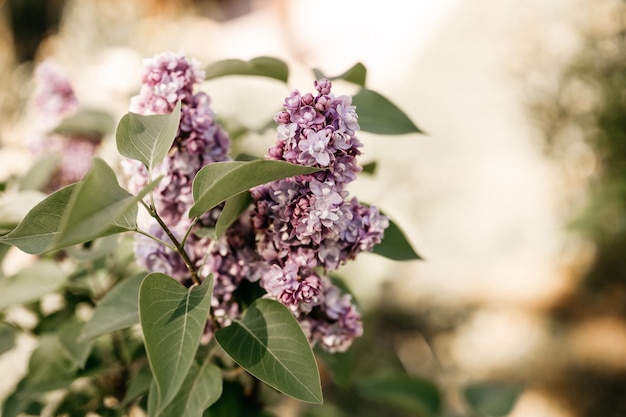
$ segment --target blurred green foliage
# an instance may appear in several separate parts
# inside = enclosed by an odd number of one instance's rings
[[[579,51],[558,75],[554,88],[537,92],[530,106],[532,116],[543,133],[547,152],[563,166],[567,184],[573,188],[564,192],[569,197],[570,229],[593,249],[580,257],[589,260],[575,266],[580,281],[572,293],[561,299],[550,312],[554,328],[564,332],[574,328],[586,318],[611,317],[622,323],[626,322],[626,61],[626,1],[599,1],[588,4],[589,12],[587,25],[579,31],[584,42]],[[567,365],[556,378],[548,368],[538,380],[549,381],[551,391],[579,417],[626,415],[626,376],[618,369],[599,368],[591,363],[576,362]]]

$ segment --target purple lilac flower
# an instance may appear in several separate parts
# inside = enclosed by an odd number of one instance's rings
[[[319,344],[323,349],[332,353],[345,351],[351,344],[353,339],[362,335],[363,331],[360,313],[356,309],[349,294],[341,294],[338,288],[332,284],[326,277],[323,282],[324,290],[322,303],[315,307],[312,314],[303,315],[298,319],[312,344]]]
[[[212,162],[229,160],[228,151],[230,141],[226,133],[215,121],[215,115],[210,106],[210,98],[206,93],[193,91],[204,77],[203,71],[199,69],[199,63],[180,54],[166,52],[145,61],[141,79],[143,84],[139,94],[131,99],[130,110],[143,115],[159,114],[171,112],[177,103],[181,100],[181,119],[178,131],[171,149],[164,161],[153,168],[153,177],[163,176],[162,180],[153,192],[155,210],[170,229],[180,231],[179,240],[191,224],[188,213],[193,204],[192,183],[195,176],[202,167]],[[139,263],[151,271],[165,272],[167,262],[173,262],[168,251],[148,242],[144,238],[138,237],[136,251]],[[135,194],[148,183],[148,175],[146,168],[138,161],[124,160],[122,165],[128,178],[128,189]],[[205,260],[210,240],[191,233],[187,240],[185,248],[189,255],[194,266],[199,267]],[[214,225],[218,212],[213,210],[202,217],[200,224],[196,227]],[[183,282],[189,275],[188,271],[179,270],[177,263],[168,269],[175,271],[171,275]],[[155,227],[151,224],[150,231]]]
[[[197,61],[188,59],[181,53],[166,52],[144,60],[144,68],[141,75],[142,86],[139,94],[131,99],[130,111],[140,114],[162,114],[171,112],[178,101],[188,102],[192,99],[194,87],[204,79],[204,72],[200,69]]]
[[[389,220],[375,208],[363,205],[355,198],[348,199],[347,184],[355,179],[361,168],[356,161],[361,144],[355,134],[359,128],[357,114],[349,96],[336,97],[331,93],[332,83],[325,79],[315,82],[317,94],[293,92],[285,99],[283,111],[274,116],[278,124],[276,144],[268,150],[268,159],[282,160],[301,165],[325,168],[322,172],[276,181],[253,189],[254,210],[252,214],[252,222],[257,234],[257,252],[271,266],[264,269],[260,283],[270,297],[277,299],[290,308],[299,320],[312,342],[331,352],[344,351],[362,331],[360,316],[348,295],[340,295],[339,290],[320,271],[334,270],[363,251],[369,251],[381,241]]]
[[[319,304],[322,300],[322,278],[315,269],[316,263],[313,254],[308,251],[301,249],[287,258],[283,264],[277,263],[272,264],[265,272],[261,278],[261,286],[267,291],[268,295],[280,301],[295,312],[301,311],[307,313],[311,311],[313,307]]]
[[[306,248],[316,253],[320,266],[327,270],[333,270],[363,251],[371,251],[374,245],[380,242],[389,221],[374,208],[361,205],[356,198],[349,199],[345,186],[354,179],[361,169],[356,160],[361,144],[355,135],[358,125],[358,118],[349,96],[336,97],[331,93],[332,83],[324,79],[314,83],[318,92],[317,97],[309,93],[303,95],[296,90],[285,99],[285,110],[276,115],[275,119],[279,124],[277,131],[277,143],[268,150],[268,157],[301,165],[315,166],[328,169],[319,173],[277,181],[254,189],[252,194],[255,201],[254,224],[259,232],[258,245],[259,253],[269,261],[286,258],[295,249]],[[315,114],[309,115],[312,108]]]
[[[35,107],[45,119],[54,124],[58,123],[61,119],[74,113],[78,108],[78,100],[68,77],[62,71],[59,66],[55,61],[49,59],[40,63],[35,70],[36,86],[33,101]]]
[[[29,149],[36,155],[52,154],[58,156],[58,166],[43,190],[47,192],[52,192],[62,187],[81,180],[89,170],[93,158],[99,148],[102,138],[91,135],[74,134],[69,136],[48,132],[65,118],[74,115],[78,109],[79,103],[70,81],[55,61],[48,59],[39,64],[35,71],[36,88],[32,102],[39,119],[38,124],[45,132],[35,135],[29,143]]]
[[[286,98],[284,104],[285,110],[276,114],[274,120],[279,124],[276,144],[268,150],[269,159],[284,160],[295,164],[328,168],[314,176],[321,182],[331,181],[339,189],[343,189],[346,184],[354,180],[361,168],[355,161],[360,152],[361,143],[354,134],[359,128],[357,114],[349,96],[335,97],[331,92],[332,83],[324,79],[315,83],[318,93],[315,97],[310,93],[302,95],[296,90]]]
[[[258,280],[258,271],[265,267],[265,263],[258,255],[255,250],[255,236],[248,217],[244,215],[229,228],[223,237],[213,243],[213,247],[208,253],[203,249],[203,254],[206,258],[204,273],[214,272],[213,296],[212,305],[215,318],[220,325],[228,325],[233,317],[238,317],[239,309],[233,294],[244,278],[251,281]]]

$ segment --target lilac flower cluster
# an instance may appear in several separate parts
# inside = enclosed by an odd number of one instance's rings
[[[165,52],[145,61],[141,76],[142,86],[139,94],[131,99],[130,111],[145,115],[170,113],[181,100],[181,119],[174,143],[165,160],[154,168],[153,177],[163,175],[163,179],[153,192],[154,207],[178,242],[182,240],[191,224],[188,212],[193,203],[192,182],[198,171],[208,163],[228,160],[229,137],[215,121],[215,115],[210,106],[210,97],[203,92],[194,92],[195,86],[203,80],[204,74],[196,61],[187,59],[184,55]],[[180,255],[173,250],[144,236],[136,235],[135,250],[138,263],[148,271],[168,274],[186,285],[191,284],[190,274]],[[139,161],[123,160],[122,165],[128,179],[128,189],[137,194],[148,182],[148,171]],[[192,233],[185,243],[185,248],[194,267],[201,268],[210,240]],[[163,229],[151,218],[147,227],[148,234],[172,244]],[[203,223],[210,225],[214,222],[218,213],[214,211],[204,216]]]
[[[77,133],[70,136],[49,132],[65,118],[75,114],[79,107],[79,101],[68,77],[64,74],[57,63],[49,59],[42,62],[36,67],[35,74],[36,87],[32,102],[39,118],[38,125],[46,130],[35,135],[29,143],[30,150],[36,155],[54,155],[59,159],[57,168],[46,185],[44,191],[52,192],[67,185],[81,180],[90,168],[92,159],[100,147],[102,137],[94,137],[93,134],[83,135]]]
[[[389,221],[374,207],[363,205],[355,198],[348,199],[347,184],[355,179],[361,169],[356,160],[362,146],[355,134],[359,128],[357,114],[349,96],[335,97],[331,92],[331,82],[325,78],[315,83],[317,95],[309,93],[302,95],[297,90],[285,99],[284,110],[274,117],[279,125],[277,131],[277,143],[269,149],[269,158],[325,169],[317,173],[277,181],[251,190],[254,201],[253,224],[257,233],[257,252],[271,265],[260,279],[261,286],[272,296],[291,308],[299,319],[312,342],[331,352],[346,350],[353,338],[363,333],[360,317],[347,294],[340,296],[338,290],[322,272],[334,270],[364,251],[371,251],[374,245],[380,242]]]
[[[145,115],[170,113],[181,100],[181,120],[174,144],[165,160],[154,169],[153,177],[164,175],[164,178],[155,190],[155,207],[159,214],[168,225],[174,228],[182,222],[179,228],[183,230],[189,225],[188,212],[193,203],[191,188],[193,179],[198,171],[208,163],[229,160],[228,152],[230,141],[226,133],[215,121],[215,115],[210,106],[210,97],[202,92],[194,93],[194,87],[204,79],[204,74],[196,61],[187,59],[184,55],[166,52],[144,61],[144,68],[141,76],[142,86],[139,94],[131,99],[130,111]],[[128,175],[130,191],[137,193],[147,182],[148,174],[143,164],[136,161],[124,161],[124,169]],[[206,218],[210,221],[211,215]]]
[[[253,196],[255,200],[254,226],[264,232],[260,239],[259,251],[266,260],[283,260],[292,253],[304,250],[314,253],[316,264],[327,270],[334,270],[363,251],[370,251],[381,239],[389,221],[374,207],[369,207],[358,202],[356,198],[348,199],[347,184],[355,179],[361,169],[356,160],[362,146],[355,133],[359,128],[356,112],[349,96],[336,97],[330,93],[331,82],[325,79],[315,83],[318,94],[314,96],[308,93],[303,96],[296,90],[285,101],[285,111],[278,113],[274,119],[279,123],[277,144],[268,150],[270,159],[284,160],[296,164],[324,168],[318,173],[281,180],[253,189]]]
[[[260,286],[266,296],[278,300],[291,309],[312,342],[332,352],[345,350],[362,331],[360,316],[348,294],[342,294],[325,275],[380,242],[389,221],[375,208],[364,205],[349,197],[346,187],[361,169],[356,161],[361,145],[355,134],[359,128],[357,116],[349,96],[333,96],[329,80],[316,81],[317,96],[294,91],[285,101],[285,110],[274,117],[278,124],[277,143],[268,150],[269,158],[324,169],[314,174],[277,181],[251,190],[253,206],[235,222],[220,239],[213,241],[197,232],[200,226],[213,226],[219,213],[214,210],[206,214],[188,236],[184,248],[195,268],[204,276],[214,273],[212,315],[217,325],[224,326],[239,315],[238,292],[244,283]],[[208,163],[228,160],[228,137],[216,123],[207,94],[194,91],[194,86],[204,78],[196,63],[179,54],[166,53],[145,61],[141,92],[131,100],[131,110],[143,114],[157,114],[171,111],[179,100],[182,104],[179,131],[168,157],[155,170],[154,176],[165,175],[154,193],[155,208],[172,233],[180,239],[192,224],[187,212],[192,205],[191,183],[198,170]],[[139,263],[149,271],[163,272],[186,284],[190,284],[190,275],[180,257],[171,249],[143,236],[137,236],[136,253]],[[137,192],[148,182],[145,167],[137,162],[124,161],[131,191]],[[167,242],[169,237],[155,224],[151,224],[146,232]],[[215,329],[209,327],[207,336]]]
[[[33,104],[41,113],[44,118],[55,124],[64,117],[68,116],[74,113],[78,108],[79,103],[74,90],[67,76],[63,74],[57,63],[49,59],[40,63],[35,69],[36,89],[33,99]]]

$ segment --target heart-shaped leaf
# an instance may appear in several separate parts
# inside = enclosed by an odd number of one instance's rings
[[[360,128],[361,130],[377,134],[392,135],[396,135],[412,133],[423,133],[411,120],[406,114],[390,101],[377,92],[363,88],[352,98],[352,104],[356,106]]]
[[[141,115],[130,112],[123,116],[118,125],[116,132],[116,141],[118,150],[120,154],[128,158],[140,161],[151,171],[154,166],[163,161],[170,149],[174,141],[180,122],[181,103],[179,101],[171,113],[159,115]]]
[[[28,302],[36,300],[44,295],[55,292],[65,284],[66,280],[66,275],[56,262],[42,260],[23,269],[14,275],[0,280],[0,311],[9,306]]]
[[[241,75],[262,76],[276,79],[283,82],[287,82],[289,74],[288,66],[282,61],[278,59],[270,57],[257,57],[248,61],[244,61],[239,59],[229,59],[218,61],[212,64],[205,69],[205,79],[207,80],[224,76],[233,75]]]
[[[203,281],[201,285],[186,288],[169,276],[159,273],[152,273],[145,277],[139,290],[139,315],[144,337],[146,352],[156,386],[157,397],[155,412],[158,416],[174,398],[181,387],[193,362],[198,345],[207,320],[211,300],[212,282],[212,275]]]
[[[317,364],[308,340],[290,310],[278,301],[260,298],[247,308],[240,320],[236,320],[229,326],[217,330],[215,337],[226,353],[249,373],[287,395],[306,402],[321,404],[323,400]]]
[[[80,336],[81,340],[86,340],[104,334],[131,326],[139,322],[139,309],[138,305],[139,287],[147,273],[141,273],[132,277],[125,279],[116,285],[104,296],[95,309],[91,318],[85,325]]]
[[[197,217],[226,200],[252,188],[272,181],[293,176],[307,174],[321,170],[318,168],[296,165],[284,161],[268,160],[256,160],[252,161],[242,161],[220,162],[209,164],[202,168],[195,177],[192,190],[195,203],[190,210],[190,217]]]

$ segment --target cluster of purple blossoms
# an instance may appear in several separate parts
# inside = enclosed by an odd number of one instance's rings
[[[277,181],[252,189],[253,205],[218,240],[212,241],[196,232],[200,226],[213,226],[220,211],[215,209],[204,215],[188,236],[184,247],[194,267],[203,275],[214,274],[212,313],[217,325],[224,326],[239,315],[238,290],[247,282],[261,287],[265,294],[289,307],[301,324],[310,341],[331,352],[342,351],[349,347],[353,339],[362,333],[361,317],[348,294],[342,294],[325,274],[335,269],[381,241],[388,221],[376,208],[364,205],[349,197],[346,187],[361,169],[356,161],[361,145],[355,134],[359,128],[357,116],[349,96],[332,96],[330,80],[316,82],[317,96],[294,91],[285,101],[285,111],[274,116],[278,124],[277,143],[268,150],[269,158],[323,169],[313,174]],[[155,210],[179,240],[192,225],[188,212],[193,203],[191,185],[199,169],[209,163],[228,160],[228,137],[215,122],[208,95],[193,90],[203,77],[196,63],[179,54],[165,53],[145,61],[140,94],[132,99],[130,110],[142,114],[168,113],[181,100],[181,120],[177,137],[165,161],[155,168],[154,176],[165,175],[154,193]],[[139,263],[149,271],[166,273],[186,285],[191,284],[190,275],[180,257],[172,250],[143,236],[138,236],[135,249]],[[130,190],[136,193],[147,183],[148,177],[145,167],[136,161],[124,161]],[[168,241],[167,235],[155,224],[150,224],[147,231],[157,238]]]
[[[212,309],[220,324],[228,324],[227,318],[239,314],[231,295],[243,275],[242,270],[235,273],[232,266],[227,266],[233,256],[222,248],[227,243],[213,242],[208,238],[195,233],[199,228],[214,226],[220,211],[215,208],[204,215],[194,227],[188,213],[193,204],[192,187],[193,180],[200,169],[210,163],[230,160],[228,153],[230,142],[227,134],[217,123],[207,94],[195,91],[196,87],[204,78],[204,73],[199,67],[199,63],[179,53],[166,52],[144,61],[144,68],[141,75],[142,86],[139,94],[131,99],[130,111],[144,115],[163,114],[171,112],[179,101],[181,102],[181,119],[173,145],[163,162],[153,168],[153,177],[164,176],[153,192],[154,208],[177,240],[182,241],[191,226],[193,231],[187,237],[184,248],[194,268],[204,273],[215,272],[214,291]],[[177,252],[145,236],[136,235],[135,250],[138,263],[150,272],[162,272],[189,286],[192,282],[187,267]],[[123,160],[122,166],[126,174],[129,191],[137,193],[148,183],[148,172],[144,165],[135,160]],[[146,227],[147,233],[168,243],[172,243],[161,227],[151,217]],[[232,231],[228,235],[230,244],[237,248]]]
[[[33,137],[29,144],[30,150],[36,155],[55,155],[59,160],[57,168],[46,185],[44,191],[51,192],[82,179],[90,168],[92,159],[99,148],[102,138],[91,133],[80,134],[76,133],[71,136],[64,135],[48,131],[57,126],[65,118],[74,115],[79,107],[79,102],[74,90],[68,78],[62,71],[58,64],[51,60],[45,60],[38,65],[35,72],[36,89],[32,101],[33,106],[37,111],[37,115],[40,119],[38,125],[44,128],[45,132],[39,133]]]
[[[72,115],[78,109],[79,103],[74,90],[67,76],[61,70],[56,62],[48,59],[40,63],[35,69],[36,89],[33,99],[33,104],[41,113],[44,118],[55,124],[64,117]]]
[[[201,168],[209,163],[229,160],[228,152],[230,141],[226,133],[215,121],[215,115],[210,106],[210,97],[202,92],[194,93],[194,88],[204,79],[204,74],[196,61],[188,60],[184,55],[166,52],[144,61],[144,68],[141,76],[142,86],[139,94],[131,99],[130,111],[142,115],[164,114],[173,111],[178,101],[181,101],[181,119],[177,134],[172,148],[164,161],[153,169],[154,178],[164,174],[164,178],[154,191],[156,209],[168,226],[183,229],[190,224],[187,212],[193,203],[191,187],[194,177]],[[147,184],[148,174],[144,166],[136,161],[124,161],[124,170],[128,173],[130,190],[136,193]],[[206,216],[209,223],[215,214]]]
[[[349,199],[346,185],[353,180],[361,169],[356,160],[362,146],[355,134],[359,127],[357,114],[349,96],[335,97],[331,92],[331,83],[327,78],[315,82],[317,96],[310,93],[302,95],[297,90],[285,99],[284,110],[276,115],[277,129],[277,143],[269,149],[269,158],[324,169],[317,173],[280,180],[253,189],[254,208],[252,219],[257,235],[257,252],[271,265],[260,279],[261,286],[272,296],[291,308],[301,322],[311,341],[332,352],[346,350],[353,338],[363,333],[360,316],[352,304],[350,294],[339,295],[339,291],[323,273],[334,270],[360,253],[369,251],[382,240],[388,221],[376,208],[362,204],[355,198]]]

